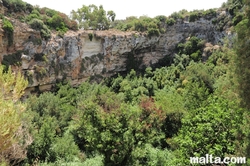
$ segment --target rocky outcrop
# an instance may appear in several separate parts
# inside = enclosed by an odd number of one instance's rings
[[[27,25],[16,20],[11,20],[15,26],[14,37],[14,42],[12,46],[8,46],[7,38],[4,36],[4,32],[0,30],[0,61],[11,54],[15,54],[18,50],[23,52],[21,53],[19,67],[22,71],[29,81],[29,90],[38,89],[42,91],[49,90],[57,82],[64,79],[70,80],[71,84],[76,86],[89,78],[93,78],[97,79],[114,75],[121,72],[125,72],[133,68],[137,69],[141,69],[145,67],[155,65],[163,61],[166,57],[174,55],[177,44],[186,40],[191,36],[196,36],[209,42],[211,47],[222,42],[223,38],[228,34],[224,31],[217,31],[211,19],[201,18],[194,22],[185,22],[181,20],[170,26],[166,26],[166,32],[158,36],[148,37],[145,33],[131,32],[123,32],[115,30],[103,31],[88,31],[80,30],[76,32],[72,31],[67,32],[63,38],[53,34],[51,39],[47,41],[41,39],[39,32],[30,29]]]

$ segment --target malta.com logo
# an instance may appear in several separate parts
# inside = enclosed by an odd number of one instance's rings
[[[221,157],[215,157],[212,155],[206,154],[205,157],[190,157],[190,163],[193,164],[245,164],[246,162],[246,157],[226,157],[222,159]]]

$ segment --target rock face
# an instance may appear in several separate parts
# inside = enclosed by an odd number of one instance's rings
[[[115,30],[103,31],[88,31],[80,30],[76,32],[72,31],[67,32],[63,38],[53,34],[51,39],[47,41],[41,39],[39,32],[30,29],[27,25],[16,20],[11,20],[15,27],[14,34],[14,44],[8,47],[8,40],[4,33],[0,28],[0,61],[3,61],[7,57],[21,51],[19,67],[22,71],[29,81],[29,91],[39,88],[40,91],[50,90],[55,83],[61,80],[66,79],[70,81],[72,85],[76,86],[91,77],[96,79],[111,76],[121,72],[125,72],[133,68],[140,69],[157,64],[163,61],[167,57],[174,55],[177,44],[186,40],[191,36],[196,36],[214,45],[221,43],[224,37],[227,35],[225,31],[217,31],[212,21],[204,18],[201,18],[194,22],[185,22],[180,20],[171,26],[166,26],[166,32],[158,36],[149,37],[145,34],[136,32],[123,32]]]

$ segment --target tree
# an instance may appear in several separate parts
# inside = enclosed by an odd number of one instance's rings
[[[115,21],[116,13],[115,15],[114,11],[110,10],[112,11],[108,11],[107,14],[110,21],[114,22]]]
[[[247,18],[240,22],[236,27],[237,36],[236,43],[236,50],[237,56],[235,60],[236,66],[236,73],[239,84],[239,92],[242,99],[242,105],[250,109],[250,102],[249,104],[250,98],[250,83],[249,85],[250,77],[250,69],[249,71],[250,65],[250,43],[249,39],[250,35],[250,29],[248,28],[250,25],[250,20],[249,22],[250,16],[250,0],[246,0],[245,2],[246,6],[246,10],[245,10]]]
[[[0,65],[0,106],[1,104],[0,111],[0,154],[2,154],[16,142],[17,142],[18,138],[16,138],[16,133],[19,128],[21,125],[21,121],[20,117],[22,113],[25,109],[25,105],[21,103],[18,102],[18,99],[23,95],[25,87],[26,88],[28,84],[28,83],[21,74],[20,72],[16,73],[12,73],[10,66],[9,69],[6,74],[5,72],[4,74],[4,67]]]
[[[193,156],[200,157],[209,154],[223,158],[229,155],[235,155],[235,146],[234,141],[236,140],[235,135],[235,131],[239,126],[241,122],[241,110],[236,107],[234,102],[230,102],[224,99],[215,96],[208,99],[208,105],[191,111],[182,119],[182,127],[177,135],[174,139],[179,152],[183,156],[178,160],[185,165],[189,165],[189,157]]]
[[[74,122],[74,128],[73,132],[76,141],[80,148],[86,152],[86,154],[92,154],[96,152],[104,155],[104,165],[132,165],[128,162],[131,162],[133,156],[131,156],[134,150],[141,151],[146,143],[151,144],[157,147],[164,138],[164,134],[161,130],[162,123],[165,118],[164,112],[157,108],[152,98],[143,98],[139,106],[134,106],[123,103],[118,104],[118,95],[109,92],[107,95],[97,96],[99,105],[96,105],[90,97],[88,99],[79,101],[79,107],[81,114],[79,114]],[[141,157],[141,163],[145,162]]]
[[[115,13],[112,11],[108,11],[107,14],[102,5],[101,4],[98,8],[97,6],[92,4],[93,5],[86,6],[84,5],[76,11],[72,10],[71,13],[71,18],[79,23],[79,28],[89,29],[89,28],[97,30],[102,30],[109,29],[110,23],[110,22],[115,20]]]
[[[250,79],[250,47],[250,43],[249,39],[250,35],[250,28],[249,30],[250,22],[250,0],[245,0],[244,3],[245,8],[244,9],[245,15],[245,19],[238,23],[236,27],[237,36],[236,41],[236,51],[237,55],[234,60],[234,62],[236,66],[235,75],[237,79],[238,85],[238,91],[241,101],[241,107],[247,108],[246,109],[246,110],[243,117],[243,122],[244,122],[242,126],[238,131],[237,135],[240,141],[239,140],[239,145],[237,149],[239,154],[242,155],[247,156],[245,157],[250,158],[250,140],[249,142],[250,134],[249,125],[250,119],[249,115],[250,107],[250,83],[249,85]]]

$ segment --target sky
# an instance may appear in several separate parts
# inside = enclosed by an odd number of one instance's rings
[[[37,5],[40,7],[47,7],[64,13],[69,15],[72,10],[76,10],[84,5],[88,5],[93,4],[97,6],[102,5],[106,11],[113,10],[116,14],[116,19],[124,19],[129,16],[137,16],[137,17],[145,15],[150,17],[154,17],[158,15],[163,15],[168,16],[172,13],[185,9],[189,11],[196,9],[202,9],[219,8],[222,4],[228,0],[164,0],[150,0],[152,1],[145,0],[114,0],[22,0],[33,5]]]

